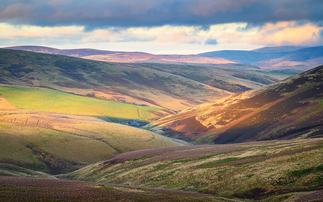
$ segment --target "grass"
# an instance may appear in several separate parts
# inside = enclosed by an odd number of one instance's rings
[[[143,149],[147,149],[163,147],[178,146],[179,144],[171,141],[145,130],[140,129],[113,123],[109,123],[92,117],[34,111],[14,111],[6,112],[0,113],[0,163],[6,163],[51,173],[60,173],[74,170],[88,164],[95,163],[111,157],[119,153]]]
[[[266,156],[266,154],[262,154],[262,155],[251,156],[239,158],[235,157],[231,157],[219,160],[213,162],[209,162],[205,164],[203,164],[202,163],[201,168],[206,168],[214,166],[220,164],[236,161],[240,160],[249,159],[260,157],[262,157]]]
[[[316,167],[311,167],[303,169],[297,170],[295,170],[288,173],[292,176],[296,176],[296,177],[308,174],[314,172],[318,172],[323,171],[323,164],[320,165]]]
[[[323,148],[318,146],[322,144],[323,138],[318,138],[314,139],[302,139],[283,141],[259,142],[234,144],[230,145],[202,146],[186,146],[179,150],[175,148],[164,149],[161,153],[156,150],[149,150],[145,152],[138,152],[138,155],[130,158],[120,157],[120,163],[112,164],[107,161],[105,163],[97,164],[95,168],[89,166],[69,174],[61,176],[78,180],[86,180],[104,183],[104,182],[117,183],[121,184],[125,183],[133,185],[150,187],[175,189],[180,190],[194,190],[198,192],[206,193],[229,198],[236,197],[243,199],[250,199],[265,200],[268,198],[290,193],[281,198],[289,198],[301,191],[311,191],[323,189],[321,185],[323,177],[322,172]],[[128,156],[127,152],[123,155]],[[134,165],[142,165],[139,167]]]
[[[0,94],[20,109],[44,111],[53,112],[73,114],[96,116],[114,117],[121,119],[139,119],[144,121],[157,118],[156,112],[162,115],[166,115],[167,113],[157,108],[138,106],[129,104],[107,101],[90,98],[52,90],[18,87],[12,87],[2,86],[0,89]]]
[[[88,164],[96,162],[112,156],[113,148],[110,147],[102,142],[85,137],[81,137],[65,133],[58,132],[50,130],[40,130],[29,128],[20,129],[20,127],[14,127],[13,125],[11,130],[1,128],[1,123],[0,128],[1,133],[0,137],[1,141],[0,154],[0,162],[9,163],[27,168],[49,172],[48,166],[44,160],[34,153],[33,148],[37,148],[48,153],[57,158],[64,159],[64,161],[73,161],[79,164],[83,163]],[[72,169],[80,168],[76,166]],[[46,143],[42,142],[47,139]]]

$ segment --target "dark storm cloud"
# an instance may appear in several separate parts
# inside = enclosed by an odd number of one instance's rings
[[[83,25],[88,29],[113,26],[127,27],[132,26],[158,26],[167,24],[176,25],[194,25],[207,26],[213,24],[236,22],[247,22],[251,24],[260,24],[270,22],[296,20],[306,20],[316,22],[323,20],[323,0],[272,0],[268,1],[254,0],[95,0],[9,0],[1,0],[0,5],[0,21],[18,24],[26,23],[29,24],[48,26],[67,25]]]

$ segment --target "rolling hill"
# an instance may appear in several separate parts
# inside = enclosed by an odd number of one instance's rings
[[[202,53],[194,55],[155,55],[147,53],[131,52],[118,52],[88,49],[71,49],[63,50],[46,47],[34,46],[17,46],[15,47],[7,47],[6,49],[30,51],[41,53],[56,54],[76,57],[93,60],[109,62],[132,63],[153,63],[176,64],[193,64],[219,66],[229,67],[235,64],[249,64],[267,71],[274,71],[282,73],[286,73],[286,71],[292,74],[296,74],[315,67],[323,63],[323,51],[321,46],[315,47],[285,46],[265,47],[249,51],[239,50],[225,50]]]
[[[281,201],[285,200],[292,201],[298,198],[309,199],[320,199],[323,186],[323,138],[305,139],[256,142],[224,145],[198,145],[155,149],[136,151],[120,154],[101,162],[83,168],[74,172],[58,176],[62,178],[91,181],[103,183],[115,183],[133,186],[141,186],[200,192],[236,200],[242,200]],[[311,196],[304,197],[309,194],[315,194]]]
[[[163,118],[152,123],[148,126],[151,130],[168,136],[200,143],[222,144],[227,143],[236,143],[248,141],[254,141],[297,138],[301,136],[308,137],[317,137],[322,136],[323,124],[323,105],[322,101],[323,91],[323,66],[319,66],[315,68],[282,81],[257,89],[237,94],[218,100],[181,111],[180,113]]]
[[[28,51],[40,53],[54,54],[61,55],[77,57],[85,59],[89,59],[93,60],[109,62],[130,63],[155,63],[178,64],[194,63],[197,64],[225,64],[236,63],[226,59],[214,57],[207,57],[199,55],[156,55],[147,53],[137,52],[125,52],[107,51],[91,49],[70,49],[62,50],[53,48],[37,46],[17,46],[13,47],[8,47],[4,49],[19,50]]]
[[[323,184],[323,137],[323,107],[323,65],[279,82],[273,83],[295,73],[295,69],[274,71],[266,71],[252,65],[236,64],[198,65],[192,64],[192,60],[205,59],[191,57],[171,60],[173,56],[162,59],[151,58],[143,63],[111,63],[88,60],[74,57],[92,57],[98,60],[109,52],[94,50],[64,50],[70,57],[60,55],[62,50],[46,49],[49,54],[0,49],[0,182],[1,200],[11,200],[14,195],[16,201],[37,200],[105,200],[117,201],[126,199],[146,201],[158,200],[171,201],[227,201],[256,200],[269,201],[321,199]],[[186,146],[149,131],[101,120],[109,121],[132,120],[153,121],[145,128],[167,136],[209,145],[194,145]],[[296,53],[304,48],[286,47],[275,49],[262,49],[257,51],[273,55],[283,50]],[[319,56],[302,55],[304,60],[318,60]],[[91,181],[87,182],[60,180],[56,178]],[[133,58],[146,53],[133,53],[128,62]],[[297,56],[285,54],[291,60],[296,60]],[[145,62],[163,60],[163,64]],[[187,65],[173,64],[189,61]],[[184,108],[179,114],[173,113]],[[44,46],[38,51],[45,51]],[[120,54],[122,59],[127,54]]]
[[[64,77],[54,70],[55,66],[47,65],[47,71],[33,60],[38,55],[25,55],[21,52],[8,60],[16,62],[10,64],[2,63],[1,73],[2,82],[7,85],[0,85],[0,163],[7,165],[1,175],[16,175],[21,176],[25,172],[29,175],[36,175],[26,170],[12,173],[7,170],[14,169],[18,166],[32,170],[41,171],[52,174],[65,173],[105,159],[121,153],[146,148],[146,149],[181,145],[181,144],[141,129],[114,123],[110,123],[102,120],[117,122],[123,120],[137,120],[147,122],[174,112],[165,109],[97,99],[92,96],[81,96],[52,89],[44,82],[47,87],[36,88],[30,84],[32,80],[36,82],[48,79],[50,84],[61,81],[66,82],[71,78],[83,77],[75,72]],[[27,85],[34,87],[18,87]],[[22,55],[25,60],[21,60]],[[43,176],[39,174],[35,176]]]
[[[9,164],[52,174],[56,174],[69,172],[90,164],[101,161],[120,153],[146,148],[156,148],[182,145],[173,141],[169,140],[145,130],[119,124],[106,122],[93,117],[81,115],[72,115],[72,114],[20,109],[4,98],[1,98],[0,103],[0,164]],[[2,103],[11,104],[7,109]],[[11,175],[7,171],[5,175]]]
[[[60,91],[104,100],[139,105],[154,107],[177,111],[216,99],[225,97],[233,93],[257,88],[280,80],[289,76],[288,74],[274,73],[261,71],[253,66],[234,64],[216,67],[212,66],[180,65],[158,64],[110,63],[88,60],[66,56],[45,54],[14,50],[0,49],[0,84],[34,88],[34,87],[51,89]]]

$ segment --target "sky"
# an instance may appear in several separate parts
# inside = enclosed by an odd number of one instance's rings
[[[194,54],[219,50],[250,50],[267,46],[323,46],[323,0],[0,0],[0,47],[28,45],[45,46],[62,49],[91,48],[95,49],[117,51],[144,52],[156,54]]]

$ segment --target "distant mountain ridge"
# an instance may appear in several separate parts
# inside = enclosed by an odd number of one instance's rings
[[[250,51],[239,51],[231,50],[217,51],[198,54],[200,55],[214,57],[219,57],[230,60],[240,63],[250,64],[254,65],[263,69],[298,69],[307,70],[315,67],[323,63],[323,46],[311,47],[304,47],[284,46],[279,47],[268,47],[257,49]]]
[[[300,46],[275,46],[271,47],[265,47],[252,50],[252,51],[259,52],[270,53],[285,52],[289,52],[305,48],[309,48],[310,47]]]
[[[214,57],[219,57],[228,59],[241,63],[252,64],[260,61],[277,58],[284,56],[288,53],[286,52],[276,52],[272,53],[262,52],[252,51],[234,50],[222,50],[224,51],[219,51],[203,53],[199,54],[200,55]]]
[[[256,49],[250,51],[238,50],[227,50],[217,51],[188,55],[157,55],[140,52],[132,52],[110,51],[91,49],[62,49],[62,50],[53,48],[38,46],[16,46],[14,47],[8,47],[4,49],[21,50],[42,53],[63,55],[108,62],[131,63],[153,63],[176,64],[191,64],[214,65],[246,64],[266,70],[286,70],[290,71],[293,70],[304,71],[315,67],[323,63],[323,53],[322,46],[313,47],[291,46],[281,46],[267,47]]]
[[[226,98],[209,103],[203,104],[183,111],[177,114],[166,117],[152,123],[149,127],[153,127],[153,131],[159,132],[169,136],[202,143],[213,143],[217,144],[232,143],[260,140],[289,139],[302,136],[307,137],[311,137],[322,136],[323,130],[323,105],[322,101],[323,93],[323,65],[315,68],[280,82],[275,83],[261,88],[233,95]]]

